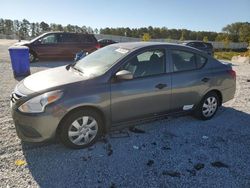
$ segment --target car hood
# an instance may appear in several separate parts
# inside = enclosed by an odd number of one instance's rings
[[[30,41],[21,41],[23,42],[18,42],[13,45],[15,46],[23,46],[27,44],[30,44]]]
[[[67,70],[67,66],[61,66],[63,67],[59,67],[50,69],[33,74],[29,76],[23,80],[18,84],[16,89],[21,93],[25,95],[27,95],[35,92],[39,92],[48,89],[68,84],[85,80],[88,80],[90,77],[85,76],[71,69]]]

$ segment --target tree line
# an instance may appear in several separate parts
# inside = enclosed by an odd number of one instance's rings
[[[148,27],[134,28],[124,27],[116,28],[112,28],[106,27],[99,30],[96,28],[94,29],[90,27],[73,25],[69,24],[65,26],[58,24],[53,23],[49,24],[43,21],[41,22],[30,22],[24,18],[22,21],[16,20],[4,19],[0,19],[0,34],[9,35],[17,35],[21,39],[25,39],[34,37],[39,35],[45,32],[52,31],[61,31],[70,32],[104,34],[115,35],[131,37],[138,38],[142,38],[146,34],[153,39],[159,39],[188,40],[197,40],[212,41],[235,42],[245,42],[250,43],[250,22],[238,22],[227,25],[223,27],[221,32],[199,31],[193,31],[185,29],[169,29],[166,27],[154,27],[150,26]]]
[[[63,31],[68,32],[89,33],[98,33],[98,29],[94,29],[94,30],[90,27],[82,26],[82,27],[75,25],[67,24],[69,25],[64,26],[60,24],[57,24],[53,23],[49,24],[43,21],[41,22],[29,22],[28,20],[24,19],[21,21],[17,20],[3,19],[1,17],[0,22],[0,34],[9,35],[16,35],[21,39],[26,39],[30,38],[35,37],[43,33],[51,31]]]
[[[237,22],[228,25],[222,28],[222,32],[199,31],[193,31],[185,29],[169,29],[165,27],[151,27],[153,26],[138,28],[133,28],[131,29],[127,27],[125,28],[108,28],[100,29],[100,33],[102,34],[106,34],[124,36],[140,38],[143,37],[145,33],[151,38],[154,39],[163,39],[186,40],[196,40],[211,41],[234,42],[245,42],[250,43],[250,23],[246,22]]]

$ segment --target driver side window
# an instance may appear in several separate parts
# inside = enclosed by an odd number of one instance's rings
[[[53,44],[57,43],[57,38],[56,34],[50,34],[52,35],[48,35],[41,39],[41,43],[44,44]]]
[[[128,61],[122,69],[125,70],[130,71],[133,75],[134,78],[138,78],[143,77],[156,75],[160,74],[165,73],[165,50],[163,49],[156,49],[152,50],[148,50],[138,54]]]

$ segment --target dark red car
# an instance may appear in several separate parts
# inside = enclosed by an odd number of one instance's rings
[[[29,47],[30,51],[30,62],[34,62],[37,59],[49,59],[53,58],[68,59],[72,59],[74,58],[76,53],[80,51],[82,51],[90,53],[100,48],[100,46],[96,39],[94,35],[90,34],[75,33],[61,32],[48,32],[50,33],[45,33],[30,41],[22,43],[16,44],[19,45],[23,45]]]

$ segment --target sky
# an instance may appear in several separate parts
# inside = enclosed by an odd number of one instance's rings
[[[0,18],[9,19],[16,19],[21,20],[25,18],[31,22],[39,22],[44,21],[48,23],[55,23],[65,25],[69,24],[83,26],[83,25],[98,29],[106,27],[126,27],[135,28],[152,26],[155,27],[166,27],[170,29],[187,29],[197,31],[213,31],[220,32],[223,27],[234,22],[250,22],[250,0],[70,0],[1,0],[0,5]]]

